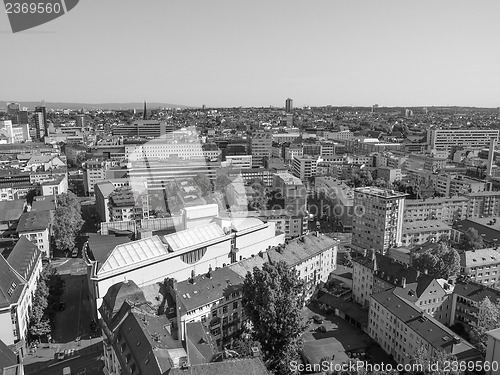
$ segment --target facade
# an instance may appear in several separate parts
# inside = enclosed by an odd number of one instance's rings
[[[441,173],[436,177],[434,184],[435,190],[442,195],[446,197],[450,197],[469,194],[470,193],[474,193],[487,191],[491,191],[491,183],[484,180],[475,179],[460,175],[445,173]]]
[[[459,362],[480,359],[481,355],[472,345],[456,335],[453,331],[430,316],[417,307],[407,302],[395,294],[392,289],[375,294],[371,297],[369,321],[369,334],[382,348],[385,352],[393,356],[397,363],[408,364],[410,360],[410,355],[414,353],[420,348],[424,348],[427,352],[427,358],[431,358],[438,350],[455,355]]]
[[[284,209],[280,210],[264,210],[260,211],[256,217],[265,222],[273,222],[276,227],[276,234],[280,233],[284,233],[287,239],[296,237],[307,234],[308,221],[306,216],[302,215],[295,215]]]
[[[47,180],[40,183],[40,187],[39,189],[42,196],[56,196],[60,194],[68,192],[68,179],[66,175],[55,178],[51,181]]]
[[[398,181],[402,179],[402,176],[401,169],[398,168],[380,167],[377,170],[377,178],[381,178],[385,180],[386,182],[391,183]]]
[[[477,149],[479,150],[489,146],[491,137],[494,137],[498,143],[499,130],[483,129],[431,129],[427,131],[427,142],[431,150],[444,151],[450,151],[452,147],[458,144],[466,148]]]
[[[481,249],[470,251],[464,251],[460,253],[460,268],[461,266],[460,274],[469,276],[473,282],[485,285],[489,287],[496,288],[500,286],[500,253],[496,250],[492,248],[488,248],[486,249]]]
[[[293,107],[293,100],[289,98],[285,100],[285,112],[288,113],[292,113]]]
[[[21,214],[17,228],[18,237],[24,236],[25,237],[38,247],[42,254],[42,257],[51,258],[50,245],[50,235],[52,219],[51,211],[32,211]]]
[[[174,143],[169,141],[164,136],[144,143],[138,144],[125,144],[125,158],[131,162],[152,159],[160,160],[169,158],[173,156],[183,159],[201,159],[206,158],[210,160],[219,158],[221,151],[215,144],[202,144],[198,142],[186,143]]]
[[[137,195],[128,187],[124,187],[122,188],[114,189],[114,191],[108,195],[108,200],[109,220],[112,221],[125,221],[147,219],[150,217],[150,199],[148,194],[141,194]]]
[[[467,217],[474,217],[489,216],[493,217],[496,216],[500,216],[500,191],[479,191],[481,192],[470,193],[466,195],[468,200]]]
[[[402,242],[403,216],[405,198],[405,194],[392,190],[382,189],[374,187],[361,187],[354,190],[354,208],[352,245],[354,250],[372,249],[383,254],[391,247],[400,247]]]
[[[319,200],[321,207],[321,212],[317,212],[319,216],[325,215],[333,220],[341,226],[343,232],[348,232],[352,231],[352,224],[354,200],[354,196],[353,189],[345,184],[341,181],[331,177],[316,177],[314,186],[316,199]]]
[[[90,195],[94,195],[94,187],[97,182],[101,181],[106,179],[106,171],[111,167],[111,163],[109,161],[95,160],[90,160],[85,162],[83,166],[83,170],[84,176],[83,175],[84,188],[85,194]]]
[[[430,241],[438,241],[443,236],[449,239],[451,234],[451,226],[448,225],[439,220],[427,220],[425,221],[403,223],[402,246],[411,246],[420,245]]]
[[[42,139],[44,135],[48,135],[47,117],[46,112],[46,108],[42,106],[38,106],[40,107],[35,107],[34,115],[35,123],[36,137],[38,140]]]
[[[273,142],[272,134],[268,132],[258,131],[253,134],[251,140],[252,167],[260,167],[264,166],[264,159],[271,159],[272,140]]]
[[[289,173],[278,173],[274,175],[273,189],[279,191],[279,192],[283,198],[284,204],[284,209],[296,215],[302,214],[305,215],[307,208],[307,191],[301,180]]]
[[[226,156],[226,161],[228,165],[228,167],[235,168],[252,168],[252,155],[236,155],[232,156]]]
[[[308,157],[302,157],[294,156],[293,161],[292,167],[293,175],[304,181],[308,179],[316,176],[316,172],[317,164],[318,160],[316,158]]]
[[[291,143],[295,141],[296,139],[300,137],[300,133],[274,133],[273,135],[272,133],[272,138],[273,142],[275,142],[279,144],[290,142]]]
[[[432,220],[438,220],[447,224],[451,225],[458,220],[459,221],[465,219],[467,216],[467,209],[469,202],[467,198],[458,196],[449,198],[444,197],[438,198],[429,198],[422,200],[413,200],[405,199],[404,218],[404,223]]]
[[[155,138],[168,135],[173,132],[173,125],[169,124],[165,122],[161,122],[154,120],[138,120],[131,124],[120,124],[112,129],[113,136],[131,137],[150,138]]]

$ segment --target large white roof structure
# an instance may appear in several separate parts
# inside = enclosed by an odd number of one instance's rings
[[[221,228],[215,223],[212,223],[207,225],[185,230],[179,232],[164,236],[164,239],[168,244],[172,251],[176,251],[188,248],[192,246],[196,246],[215,239],[220,238],[225,236],[225,234]]]

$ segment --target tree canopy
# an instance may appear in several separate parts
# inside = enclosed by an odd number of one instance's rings
[[[66,193],[63,193],[57,196],[57,201],[53,225],[53,230],[56,247],[62,251],[71,251],[74,247],[76,238],[84,223],[81,213],[81,207],[77,197],[74,193],[70,192]]]
[[[482,249],[486,247],[485,246],[482,237],[478,232],[477,230],[473,228],[469,228],[463,235],[461,239],[460,245],[462,249],[467,251],[470,250]]]
[[[500,327],[500,299],[494,303],[486,296],[479,305],[477,322],[473,323],[471,328],[470,335],[473,343],[479,351],[480,350],[484,354],[486,353],[487,339],[486,332]]]
[[[301,342],[300,338],[307,326],[301,314],[304,300],[305,288],[304,284],[294,269],[288,269],[284,262],[275,264],[265,263],[262,269],[254,268],[253,273],[248,273],[244,281],[242,302],[246,315],[250,320],[253,327],[252,334],[254,340],[260,342],[264,359],[268,368],[276,374],[283,375],[292,373],[289,364],[293,361],[298,359]]]
[[[460,257],[458,253],[455,249],[450,247],[444,242],[438,242],[435,246],[423,253],[414,253],[412,257],[412,266],[421,272],[426,272],[430,275],[436,278],[443,278],[447,279],[451,276],[457,275],[460,269]]]

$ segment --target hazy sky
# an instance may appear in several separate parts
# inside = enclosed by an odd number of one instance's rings
[[[312,105],[371,105],[376,103],[383,106],[458,105],[497,107],[500,101],[500,1],[424,0],[413,1],[391,0],[282,0],[142,0],[80,0],[79,4],[66,15],[29,31],[12,34],[6,14],[0,11],[0,100],[39,100],[94,103],[109,102],[153,101],[196,106],[282,106],[287,97],[293,98],[295,106]]]

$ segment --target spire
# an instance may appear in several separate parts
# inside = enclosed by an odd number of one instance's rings
[[[147,118],[147,114],[146,101],[144,101],[144,107],[143,116],[143,120],[146,120]]]

